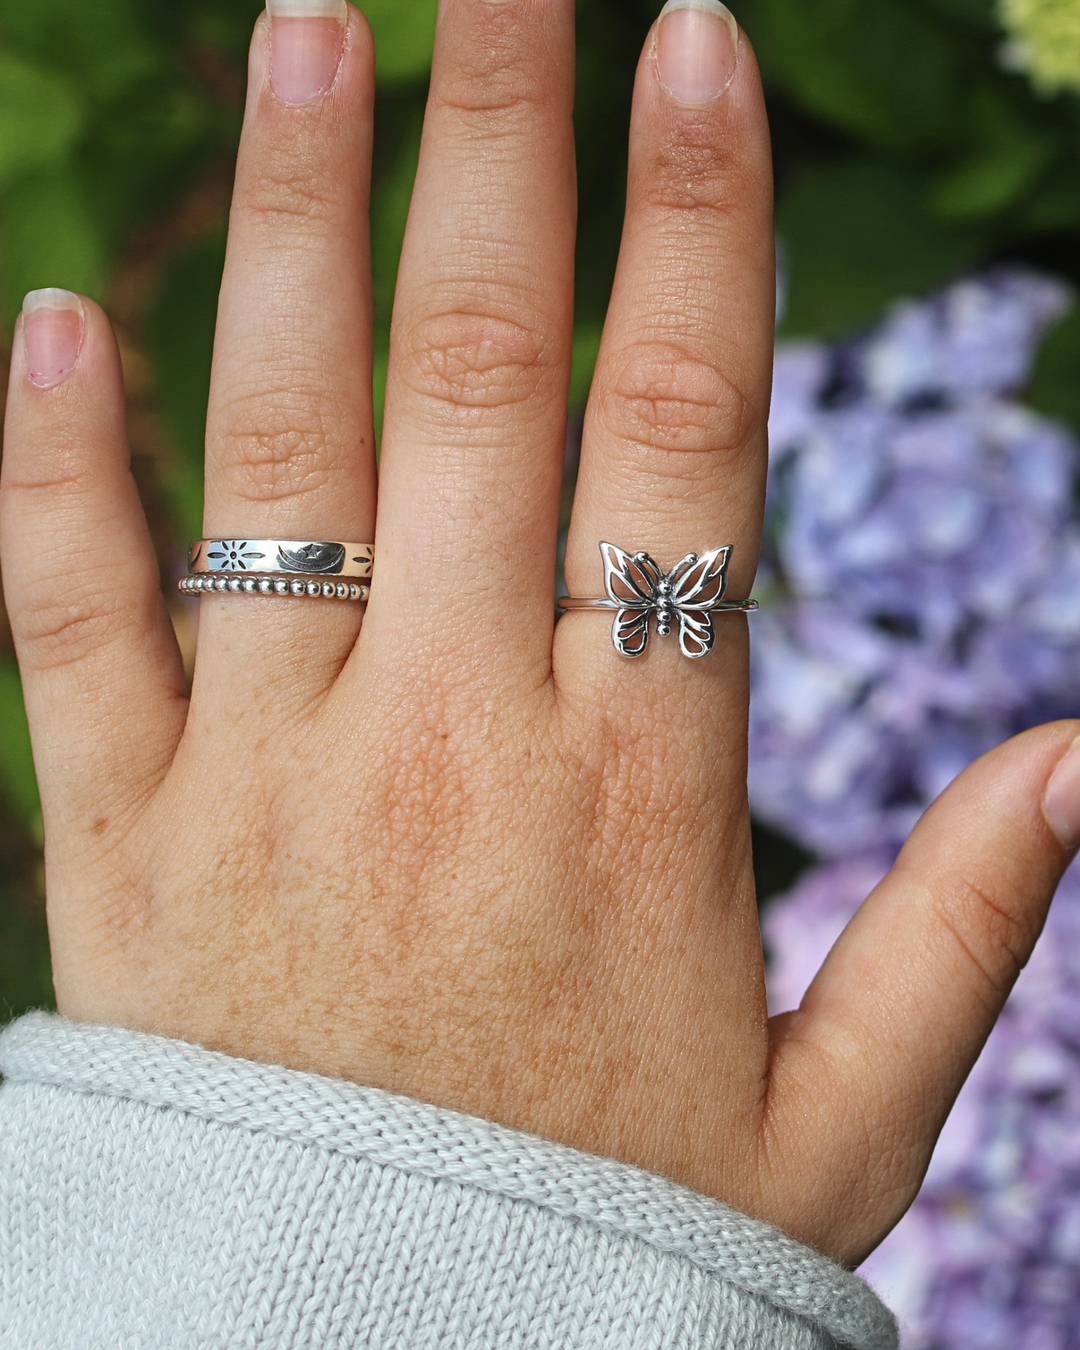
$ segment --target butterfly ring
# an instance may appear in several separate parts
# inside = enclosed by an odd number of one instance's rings
[[[657,636],[668,636],[674,623],[678,625],[680,651],[689,658],[698,659],[711,650],[715,637],[712,614],[717,611],[753,612],[759,608],[756,600],[730,601],[723,600],[732,548],[726,545],[703,554],[689,553],[666,574],[647,552],[631,553],[604,541],[599,545],[604,564],[606,598],[559,597],[558,604],[563,610],[586,609],[616,610],[611,634],[614,647],[621,655],[632,658],[642,655],[648,646],[651,618],[655,617]]]

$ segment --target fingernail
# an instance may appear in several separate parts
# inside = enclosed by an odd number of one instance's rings
[[[82,344],[85,318],[82,302],[76,294],[60,288],[47,288],[28,292],[23,303],[23,342],[28,378],[39,388],[47,389],[59,385],[70,373],[76,364]]]
[[[1046,789],[1043,805],[1044,814],[1053,831],[1065,848],[1071,850],[1080,844],[1080,738],[1076,738],[1053,771]]]
[[[713,101],[727,88],[733,78],[738,56],[738,27],[733,15],[719,0],[669,0],[661,12],[657,33],[655,57],[659,81],[673,98],[684,104],[700,106]]]
[[[341,59],[348,8],[345,0],[267,0],[267,11],[271,19],[270,81],[274,94],[287,105],[303,105],[324,93],[333,85]]]

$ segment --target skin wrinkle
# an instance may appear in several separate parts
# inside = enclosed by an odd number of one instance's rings
[[[49,501],[54,504],[62,502],[62,495],[70,491],[77,498],[84,494],[88,465],[64,475],[50,476],[42,476],[21,480],[13,475],[6,480],[5,490],[11,493],[32,493],[39,492],[52,494]]]
[[[357,450],[369,444],[365,426],[356,422],[349,409],[341,407],[337,400],[300,388],[275,401],[260,394],[238,395],[219,412],[217,468],[227,478],[229,494],[244,500],[271,501],[324,488]]]
[[[433,100],[436,110],[447,108],[463,112],[497,112],[502,107],[528,107],[535,112],[557,106],[553,90],[548,82],[537,75],[537,53],[533,47],[523,51],[521,37],[526,29],[522,18],[514,13],[505,11],[473,15],[477,22],[473,32],[461,31],[453,47],[439,46],[433,80]]]
[[[646,186],[641,198],[643,207],[660,206],[667,212],[672,226],[679,229],[681,221],[699,213],[724,220],[752,194],[752,184],[747,183],[745,157],[741,149],[716,138],[713,118],[705,117],[698,126],[681,124],[676,134],[662,135],[646,163],[636,172],[632,181]]]
[[[327,181],[322,153],[317,156],[285,157],[263,169],[261,173],[238,183],[238,203],[249,216],[244,228],[252,237],[250,245],[280,259],[282,246],[297,247],[316,255],[320,244],[341,229],[342,221],[366,195],[360,193],[359,185],[351,185],[345,180]]]
[[[533,346],[543,351],[565,347],[567,340],[561,329],[562,312],[552,305],[542,274],[536,272],[536,259],[494,228],[501,221],[499,217],[462,223],[467,238],[440,260],[425,260],[423,275],[423,302],[414,302],[406,313],[394,320],[397,333],[409,333],[430,320],[445,315],[486,319],[494,326],[500,324],[516,327],[528,334]],[[469,272],[487,272],[483,281]]]
[[[321,197],[294,180],[284,179],[245,185],[245,206],[252,216],[249,229],[256,237],[264,235],[267,252],[279,252],[283,242],[290,242],[283,225],[292,231],[292,243],[315,254],[321,236],[312,233],[312,226],[318,224],[325,227],[325,237],[332,235],[339,228],[343,209],[349,205],[333,195]]]
[[[290,428],[276,433],[250,433],[242,439],[231,439],[232,455],[222,455],[220,465],[223,475],[228,475],[230,496],[242,502],[274,502],[320,491],[334,481],[334,470],[342,455],[314,434]]]
[[[989,994],[983,997],[983,1005],[988,1017],[995,1017],[1008,991],[1024,963],[1009,952],[1012,975],[1008,977],[996,975],[990,968],[985,957],[977,952],[957,919],[945,908],[940,905],[936,908],[938,923],[954,940],[956,947],[967,957],[968,968],[977,972],[980,981]],[[1006,944],[1001,944],[1005,950],[1009,950]]]
[[[139,619],[121,599],[102,594],[98,587],[83,595],[65,595],[60,599],[21,606],[12,626],[27,666],[35,672],[56,672],[81,661],[116,642],[127,634],[142,632]],[[48,583],[43,583],[39,590],[48,591]]]
[[[803,1081],[803,1099],[816,1103],[843,1099],[848,1073],[838,1065],[835,1051],[818,1036],[798,1037],[799,1014],[785,1014],[784,1019],[771,1018],[773,1056],[770,1060],[766,1101],[757,1134],[754,1158],[758,1190],[767,1206],[769,1197],[785,1189],[785,1176],[800,1163],[802,1153],[816,1160],[822,1152],[817,1121],[808,1119],[809,1112],[788,1120],[789,1099],[794,1095],[790,1090],[782,1097],[776,1090],[778,1047],[784,1056],[785,1079],[790,1074],[788,1061],[796,1050],[799,1056],[796,1070]],[[799,1201],[810,1213],[797,1215],[800,1229],[810,1232],[814,1217],[816,1186],[811,1186]],[[865,1119],[857,1108],[847,1129],[862,1130],[862,1144],[866,1143]],[[816,1233],[808,1240],[817,1240],[835,1251],[835,1245],[823,1243],[824,1234]],[[835,1170],[827,1177],[830,1188],[836,1182]],[[783,1041],[779,1042],[775,1032],[784,1026]],[[859,1174],[850,1165],[846,1170],[851,1177]],[[852,1157],[861,1156],[853,1144]],[[808,1061],[813,1061],[814,1069],[808,1070]],[[820,1179],[820,1171],[810,1174]]]
[[[761,411],[755,400],[751,400],[714,363],[689,356],[658,342],[624,349],[612,362],[609,372],[610,388],[600,407],[608,435],[661,450],[713,452],[729,456],[737,452],[759,434]]]
[[[553,397],[543,400],[535,398],[525,410],[530,416],[527,422],[518,404],[519,414],[512,427],[485,414],[489,410],[470,408],[452,408],[444,401],[428,400],[424,410],[415,412],[410,420],[416,432],[414,452],[428,476],[447,483],[452,491],[451,464],[461,472],[457,481],[462,496],[475,491],[480,481],[501,471],[499,466],[519,463],[518,452],[541,453],[546,446],[553,446],[554,439],[550,433],[551,413],[563,403]],[[505,488],[502,479],[495,482],[493,492]],[[557,443],[565,447],[565,435]],[[407,389],[407,380],[399,376]],[[430,433],[424,440],[421,433]]]
[[[545,111],[551,104],[550,92],[538,89],[526,92],[515,90],[502,99],[497,95],[484,97],[481,85],[474,85],[471,77],[463,77],[462,83],[468,86],[460,95],[442,93],[434,107],[435,116],[444,118],[450,131],[464,142],[482,145],[485,151],[505,138],[528,137],[537,113]]]
[[[503,412],[545,395],[544,382],[550,383],[552,367],[544,360],[545,346],[533,337],[527,326],[486,315],[466,312],[446,312],[426,319],[412,329],[410,390],[419,396],[459,410],[482,409]],[[556,365],[553,370],[557,379],[560,374]]]
[[[733,467],[739,463],[741,457],[753,455],[759,447],[752,443],[732,451],[707,452],[667,449],[631,441],[627,445],[627,460],[633,454],[645,462],[640,467],[628,462],[610,485],[611,498],[617,505],[629,507],[647,498],[656,507],[672,506],[677,511],[683,509],[688,498],[697,493],[698,499],[716,519],[730,519],[734,513],[731,507],[740,503],[750,493],[747,487],[740,493],[731,486],[717,488],[715,454],[720,452]],[[723,503],[724,510],[713,507],[713,502]],[[737,564],[733,556],[732,567]]]
[[[1033,923],[1030,915],[1025,925],[1023,913],[1013,914],[1003,902],[997,899],[990,888],[965,875],[960,875],[955,882],[956,889],[947,893],[945,900],[949,911],[959,902],[960,911],[974,909],[978,914],[994,916],[991,924],[977,923],[970,925],[973,931],[986,933],[998,950],[1007,953],[1005,982],[1010,985],[1030,957],[1031,950],[1042,928],[1042,923]],[[946,908],[939,904],[937,912],[944,914]]]

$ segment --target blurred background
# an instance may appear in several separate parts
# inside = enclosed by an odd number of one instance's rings
[[[1016,730],[1056,715],[1080,715],[1080,532],[1076,519],[1080,376],[1080,0],[742,0],[735,14],[755,43],[769,98],[777,176],[781,295],[767,546],[758,591],[765,603],[756,638],[751,781],[756,854],[775,1007],[792,1006],[841,925],[890,861],[918,812],[974,756]],[[63,285],[102,300],[116,324],[124,353],[135,465],[181,641],[193,653],[193,609],[174,592],[186,540],[201,533],[202,432],[232,167],[242,108],[246,49],[259,0],[0,0],[0,341],[6,354],[12,322],[27,289]],[[910,1346],[934,1350],[1063,1350],[1080,1346],[1080,879],[1067,877],[1044,939],[951,1121],[917,1206],[867,1268],[904,1317]],[[619,241],[630,90],[640,47],[659,6],[651,0],[579,0],[578,145],[582,201],[567,503],[573,490],[574,436],[587,394]],[[9,630],[0,612],[0,1021],[52,1000],[42,896],[40,809]],[[379,49],[373,217],[378,391],[385,369],[390,310],[425,101],[436,0],[365,0]]]

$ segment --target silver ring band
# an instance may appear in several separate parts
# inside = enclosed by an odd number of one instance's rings
[[[291,576],[243,576],[206,573],[184,577],[178,583],[178,590],[187,596],[213,593],[269,596],[321,598],[362,602],[368,599],[369,587],[352,581],[338,581],[307,579]]]
[[[230,573],[267,573],[281,575],[354,577],[366,579],[372,576],[374,545],[336,541],[233,539],[198,539],[189,546],[187,571],[191,575]]]
[[[606,598],[583,598],[564,596],[557,598],[557,605],[565,611],[576,610],[616,610],[635,607]],[[725,611],[756,612],[759,608],[759,602],[752,599],[741,601],[720,601],[699,607],[704,611],[712,612]]]

